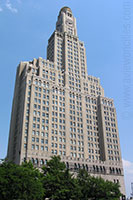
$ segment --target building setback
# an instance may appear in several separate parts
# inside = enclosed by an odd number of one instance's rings
[[[73,16],[71,9],[67,7],[63,7],[60,11],[56,25],[56,29],[49,39],[47,49],[47,60],[40,58],[27,62],[20,62],[17,71],[14,95],[11,118],[8,151],[7,158],[19,164],[26,160],[31,160],[35,166],[40,167],[44,164],[54,155],[59,155],[69,169],[75,171],[79,168],[85,168],[91,175],[100,176],[105,179],[120,183],[122,193],[125,194],[124,178],[119,139],[118,129],[117,124],[116,111],[113,100],[104,96],[104,90],[100,84],[100,79],[87,74],[87,69],[85,48],[83,42],[79,40],[77,35],[76,20]]]

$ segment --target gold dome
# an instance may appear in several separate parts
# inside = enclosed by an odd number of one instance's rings
[[[71,9],[68,7],[64,7],[60,10],[60,14],[61,12],[65,12],[68,11],[72,13]]]

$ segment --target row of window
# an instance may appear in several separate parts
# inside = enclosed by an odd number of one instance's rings
[[[36,137],[32,137],[32,142],[36,142],[37,143],[41,142],[41,144],[45,144],[43,143],[48,144],[48,140],[46,138],[45,140],[41,138],[41,139],[37,137],[35,138]]]
[[[92,149],[89,148],[88,151],[88,153],[95,154],[100,154],[100,150],[94,149],[96,150]]]
[[[39,150],[48,152],[48,147],[47,146],[43,147],[45,146],[41,146],[33,144],[32,144],[31,148],[33,149],[31,150]]]
[[[51,152],[53,154],[57,155],[57,154],[65,156],[66,154],[66,152],[64,151],[60,151],[59,149],[59,151],[55,149],[56,150],[52,149]]]

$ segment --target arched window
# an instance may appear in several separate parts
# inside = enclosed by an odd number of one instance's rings
[[[77,165],[78,164],[74,163],[74,169],[77,169]]]
[[[42,165],[44,164],[44,160],[42,158],[40,161],[41,166]]]
[[[66,166],[68,170],[69,168],[69,163],[67,161]]]
[[[99,168],[100,167],[96,166],[96,171],[99,172]]]
[[[82,165],[83,169],[85,169],[85,165],[83,163]]]
[[[31,159],[32,164],[34,164],[34,158]]]
[[[36,157],[35,162],[35,164],[38,164],[38,159]]]
[[[88,165],[86,163],[86,169],[88,172]]]

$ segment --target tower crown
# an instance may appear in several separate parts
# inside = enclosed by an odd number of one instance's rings
[[[72,10],[68,7],[64,6],[66,7],[61,8],[60,12],[59,13],[58,19],[56,25],[56,30],[63,33],[66,32],[72,35],[78,36],[77,35],[76,20],[73,15],[72,12]]]

